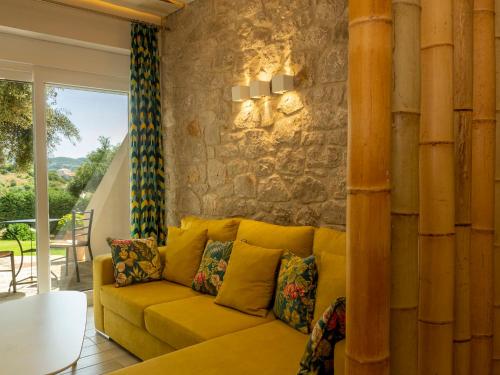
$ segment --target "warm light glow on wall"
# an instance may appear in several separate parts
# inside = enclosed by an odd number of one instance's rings
[[[283,72],[288,75],[294,75],[292,67],[292,65],[290,57],[288,58],[287,58],[283,66]]]
[[[257,76],[257,80],[269,82],[270,80],[271,82],[272,74],[267,71],[265,71],[263,70],[259,72]]]
[[[287,92],[281,96],[278,106],[298,108],[303,106],[302,100],[298,93],[294,91],[290,91],[292,92]]]

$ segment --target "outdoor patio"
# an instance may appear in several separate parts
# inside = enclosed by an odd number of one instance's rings
[[[53,255],[51,258],[51,272],[52,290],[72,290],[83,291],[92,289],[92,266],[90,261],[79,262],[80,282],[77,282],[74,264],[70,258],[68,277],[65,273],[66,268],[65,261],[60,255]],[[37,286],[36,282],[29,284],[22,284],[17,286],[17,293],[9,292],[9,287],[11,280],[11,272],[0,272],[0,303],[6,300],[20,298],[37,294]],[[32,266],[29,255],[25,257],[23,266],[16,280],[22,280],[36,274],[36,259],[34,256]],[[10,269],[10,262],[9,258],[4,258],[0,260],[0,270]],[[16,272],[21,261],[21,256],[15,256]]]

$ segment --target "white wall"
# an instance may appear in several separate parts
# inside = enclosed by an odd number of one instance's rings
[[[109,253],[109,247],[106,241],[106,237],[119,238],[130,238],[130,207],[129,203],[130,199],[129,176],[129,139],[127,135],[120,147],[101,182],[88,205],[87,209],[94,209],[94,220],[92,228],[92,248],[94,256],[96,255]]]

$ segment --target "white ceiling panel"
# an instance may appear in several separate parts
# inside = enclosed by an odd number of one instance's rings
[[[107,2],[143,12],[150,13],[160,16],[166,16],[182,8],[184,4],[188,4],[194,0],[172,0],[171,2],[166,0],[104,0]]]

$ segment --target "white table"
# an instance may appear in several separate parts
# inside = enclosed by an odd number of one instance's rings
[[[5,374],[19,374],[28,375],[53,374],[61,371],[73,365],[79,359],[85,333],[87,301],[85,295],[80,292],[65,291],[42,294],[0,304],[0,373]]]

